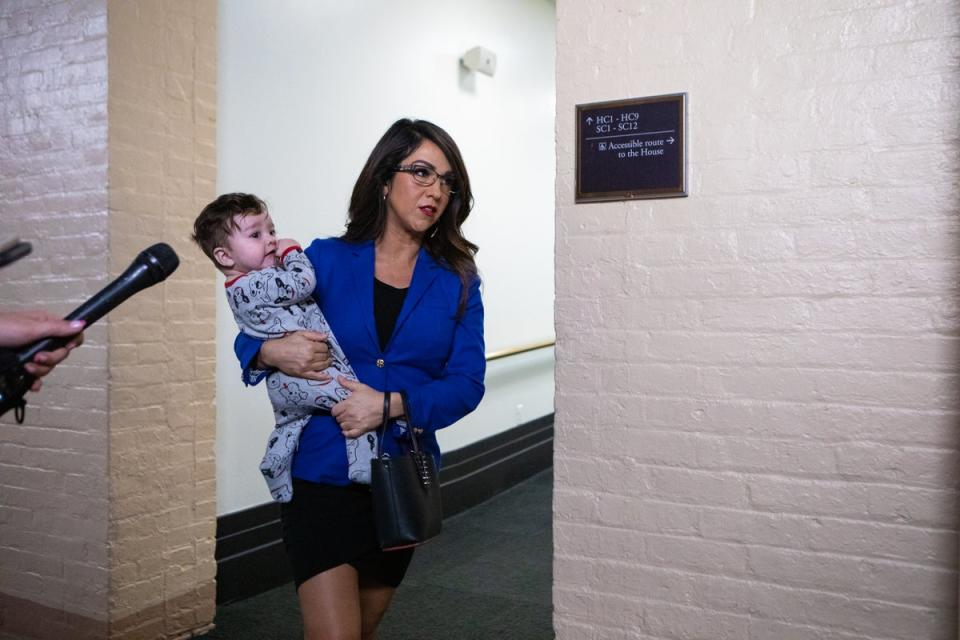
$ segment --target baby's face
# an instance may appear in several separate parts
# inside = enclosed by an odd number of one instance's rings
[[[227,252],[234,262],[233,271],[243,273],[276,266],[276,253],[277,245],[275,228],[269,212],[257,215],[238,216],[234,219],[238,227],[229,237]]]

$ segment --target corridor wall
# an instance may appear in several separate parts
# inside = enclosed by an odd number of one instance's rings
[[[557,372],[554,601],[557,638],[732,640],[897,639],[954,640],[957,636],[957,498],[960,403],[958,355],[960,254],[958,120],[960,109],[960,8],[956,3],[852,0],[805,2],[611,0],[602,5],[560,0],[557,7]],[[575,104],[688,91],[689,198],[575,205]]]
[[[213,196],[215,187],[216,1],[148,3],[102,0],[79,3],[44,0],[0,4],[0,238],[20,237],[34,245],[32,254],[2,270],[0,293],[2,311],[40,307],[60,316],[72,311],[122,273],[141,250],[159,241],[171,244],[181,261],[172,277],[136,295],[85,331],[85,344],[46,378],[40,393],[30,394],[24,423],[17,424],[11,411],[0,422],[0,637],[42,639],[185,638],[213,626],[215,583],[214,336],[213,273],[188,240],[194,212]]]

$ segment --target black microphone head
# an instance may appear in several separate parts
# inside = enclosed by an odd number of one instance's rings
[[[179,265],[179,259],[172,247],[165,243],[157,243],[142,251],[134,260],[134,264],[142,264],[148,267],[154,283],[159,282],[165,279],[176,270]]]

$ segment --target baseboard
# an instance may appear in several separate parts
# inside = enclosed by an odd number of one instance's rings
[[[550,414],[444,455],[441,476],[442,497],[445,517],[451,516],[482,502],[551,466],[553,454],[553,423],[554,415]]]
[[[293,580],[282,545],[279,504],[270,502],[217,518],[216,563],[217,561],[216,590],[217,605],[247,598]]]
[[[444,455],[441,482],[445,518],[451,516],[484,501],[551,466],[553,451],[553,418],[551,414],[508,430]],[[292,581],[282,543],[278,504],[270,502],[217,518],[216,550],[217,572],[217,605],[244,599]]]

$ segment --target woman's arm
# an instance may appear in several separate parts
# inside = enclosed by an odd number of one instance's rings
[[[254,386],[272,370],[279,370],[291,376],[325,382],[330,380],[330,376],[323,371],[332,365],[332,359],[327,341],[327,334],[313,331],[298,331],[281,338],[262,340],[240,333],[235,340],[234,349],[243,370],[242,376],[245,384]]]
[[[480,291],[480,281],[476,278],[470,287],[465,312],[458,321],[454,334],[451,351],[441,376],[430,383],[405,389],[407,397],[408,421],[414,427],[432,431],[451,425],[475,409],[484,395],[484,378],[486,365],[483,326],[484,311]]]
[[[483,332],[483,310],[478,280],[471,287],[465,312],[457,322],[447,363],[441,375],[432,382],[404,390],[407,396],[408,421],[415,427],[432,431],[452,424],[477,407],[484,393],[485,358]],[[352,393],[348,398],[335,405],[332,412],[346,437],[355,437],[378,428],[382,422],[383,393],[365,384],[340,377],[339,382]],[[396,418],[404,415],[404,405],[399,391],[391,393],[390,416]]]

